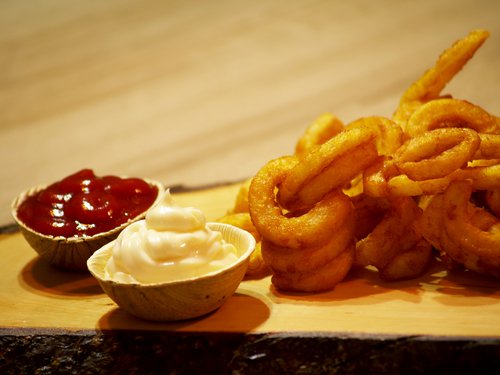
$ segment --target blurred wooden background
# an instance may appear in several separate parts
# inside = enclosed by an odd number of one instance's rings
[[[12,222],[9,211],[10,202],[20,191],[37,184],[50,183],[82,168],[93,168],[97,174],[132,175],[157,179],[168,185],[180,183],[193,186],[236,180],[252,176],[268,159],[292,152],[296,140],[308,123],[324,112],[334,113],[345,122],[367,115],[391,115],[403,90],[433,64],[443,49],[475,28],[489,29],[491,37],[446,91],[457,97],[469,100],[496,114],[500,115],[500,0],[382,0],[329,1],[323,0],[223,1],[98,0],[76,1],[50,0],[0,0],[0,155],[2,162],[0,201],[0,225]]]

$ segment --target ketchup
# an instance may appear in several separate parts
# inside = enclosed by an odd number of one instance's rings
[[[158,189],[139,178],[122,178],[112,175],[97,177],[91,169],[84,169],[50,185],[22,202],[17,211],[18,218],[27,226],[37,232],[47,235],[68,237],[79,236],[89,236],[108,231],[126,222],[147,210],[154,202],[158,195]]]

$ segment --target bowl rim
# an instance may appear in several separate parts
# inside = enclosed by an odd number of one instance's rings
[[[112,247],[116,241],[116,239],[106,244],[94,252],[87,261],[87,267],[89,271],[99,282],[103,282],[111,285],[123,287],[130,287],[153,288],[176,286],[209,279],[215,276],[229,271],[238,267],[243,263],[246,262],[254,251],[256,246],[256,240],[252,234],[245,230],[230,224],[215,222],[206,222],[207,226],[212,230],[219,231],[215,228],[228,228],[239,233],[247,238],[249,245],[245,251],[240,255],[236,261],[220,269],[198,276],[182,279],[170,281],[144,284],[137,282],[120,282],[110,279],[105,279],[97,275],[92,268],[91,265],[97,257],[106,256],[106,263],[111,256],[105,253],[111,252]]]
[[[158,189],[157,196],[152,204],[143,212],[129,219],[125,222],[110,230],[89,236],[75,236],[69,237],[48,235],[38,232],[31,228],[20,219],[17,214],[18,208],[27,198],[47,188],[51,184],[40,185],[34,186],[23,191],[16,196],[11,202],[11,215],[17,224],[23,229],[31,233],[47,240],[58,241],[68,243],[79,243],[99,239],[120,231],[132,223],[139,220],[146,212],[159,203],[162,198],[165,191],[165,186],[159,181],[147,178],[138,177]],[[127,176],[118,176],[121,178],[130,178]]]

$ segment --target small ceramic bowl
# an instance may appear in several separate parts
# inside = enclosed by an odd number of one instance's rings
[[[95,251],[116,238],[124,228],[134,222],[144,218],[147,211],[146,211],[109,231],[99,233],[92,236],[82,237],[64,237],[60,236],[56,237],[39,233],[30,228],[19,219],[17,214],[17,210],[20,204],[27,198],[46,188],[46,186],[37,186],[21,193],[19,196],[14,199],[11,205],[11,213],[14,219],[19,226],[22,234],[31,247],[43,258],[51,264],[57,267],[69,270],[84,271],[88,271],[87,264],[87,260]],[[164,187],[161,183],[153,180],[143,179],[151,185],[156,186],[158,190],[158,195],[152,206],[156,204],[161,198]]]
[[[93,276],[98,280],[105,293],[119,306],[130,314],[143,319],[153,321],[170,321],[183,320],[202,316],[219,308],[236,290],[243,279],[247,269],[249,257],[255,248],[255,239],[250,233],[241,229],[227,224],[217,223],[207,223],[210,229],[221,232],[223,240],[236,246],[238,254],[238,260],[228,267],[197,277],[178,281],[150,284],[135,284],[120,283],[105,279],[105,267],[112,254],[114,241],[109,243],[94,253],[87,262],[88,268]]]

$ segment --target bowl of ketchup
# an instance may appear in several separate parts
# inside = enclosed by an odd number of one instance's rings
[[[23,192],[13,200],[11,207],[12,215],[19,226],[25,239],[39,255],[53,265],[70,270],[87,270],[86,260],[98,249],[115,238],[128,225],[143,218],[148,210],[159,200],[164,189],[163,185],[157,181],[133,177],[121,177],[112,175],[98,176],[90,169],[83,169],[49,185],[34,187]]]

